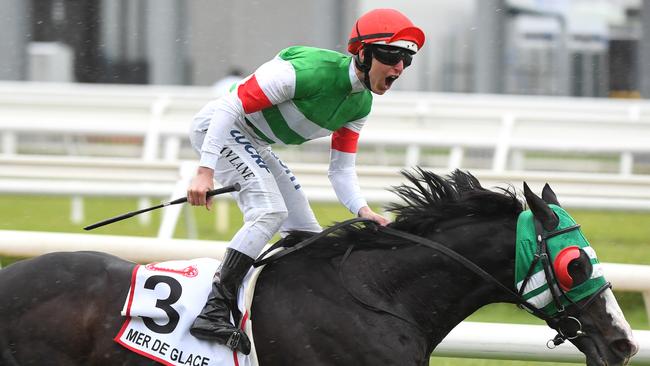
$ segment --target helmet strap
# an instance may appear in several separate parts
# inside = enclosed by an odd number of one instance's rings
[[[356,21],[355,26],[358,38],[361,42],[364,55],[364,59],[362,63],[360,56],[360,52],[357,52],[355,59],[355,65],[358,69],[364,73],[364,78],[363,82],[368,90],[372,91],[370,84],[370,80],[369,73],[371,68],[372,62],[372,47],[366,44],[360,34],[358,20]]]
[[[363,43],[363,48],[364,58],[362,62],[360,55],[360,52],[355,55],[354,59],[355,65],[358,69],[364,73],[364,78],[363,82],[368,90],[372,91],[370,84],[370,80],[369,73],[371,68],[372,62],[372,46]]]

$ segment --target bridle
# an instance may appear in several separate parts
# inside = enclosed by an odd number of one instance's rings
[[[559,332],[552,340],[547,341],[547,348],[554,348],[567,340],[571,340],[580,337],[589,335],[583,331],[581,322],[574,316],[569,315],[568,308],[563,303],[563,299],[569,303],[569,307],[575,308],[575,313],[580,314],[603,292],[612,287],[611,283],[607,282],[599,288],[583,303],[579,305],[570,299],[562,288],[557,285],[556,275],[553,267],[551,264],[547,240],[554,237],[579,229],[580,225],[578,224],[552,231],[544,231],[541,222],[534,218],[535,233],[537,248],[534,258],[525,277],[517,295],[523,302],[523,293],[529,281],[538,262],[541,262],[545,277],[556,311],[554,315],[550,316],[531,305],[533,307],[526,307],[536,316],[547,322],[550,326]],[[525,303],[519,303],[520,307]]]
[[[495,285],[513,297],[518,306],[526,309],[537,317],[547,322],[552,328],[557,330],[558,334],[551,340],[547,341],[547,347],[554,348],[568,340],[589,335],[582,328],[582,324],[576,317],[569,315],[568,308],[562,304],[562,297],[570,302],[570,307],[575,307],[575,313],[580,314],[604,291],[611,288],[611,283],[607,282],[591,295],[583,304],[579,305],[568,298],[565,293],[556,283],[554,270],[550,261],[547,243],[547,239],[570,232],[579,228],[578,224],[565,228],[545,233],[539,220],[535,219],[535,223],[537,243],[537,252],[519,292],[515,292],[504,285],[493,276],[471,261],[453,250],[437,242],[415,235],[387,227],[378,227],[379,230],[391,235],[406,239],[441,252],[463,265],[468,269]],[[550,289],[557,312],[551,317],[523,298],[522,294],[526,285],[532,276],[534,268],[538,261],[541,261],[545,276]]]
[[[263,253],[253,265],[256,267],[273,262],[286,255],[305,247],[334,232],[344,227],[359,223],[371,225],[378,231],[439,251],[510,295],[520,308],[524,308],[537,317],[547,322],[550,326],[558,331],[557,335],[547,342],[547,347],[554,348],[568,340],[589,335],[582,328],[582,324],[576,317],[569,315],[568,308],[576,308],[575,313],[580,314],[604,291],[611,288],[611,283],[607,282],[591,295],[583,304],[579,305],[572,301],[557,284],[554,270],[550,262],[550,257],[547,244],[547,239],[579,229],[580,225],[575,225],[554,231],[544,232],[541,223],[535,218],[535,224],[537,247],[534,259],[518,293],[506,286],[479,266],[459,253],[435,241],[386,226],[380,226],[370,219],[360,218],[354,218],[334,225],[323,231],[291,247],[285,248],[267,257],[270,252],[280,247],[280,241]],[[557,312],[553,315],[548,315],[523,298],[522,293],[533,274],[534,267],[541,261],[547,283],[549,286]],[[419,329],[420,325],[409,319],[388,309],[381,309],[374,305],[368,303],[353,294],[346,288],[358,302],[373,310],[386,313],[415,325]],[[340,263],[339,271],[354,248],[353,243],[345,253]],[[566,308],[562,303],[562,299],[567,299],[570,305]]]

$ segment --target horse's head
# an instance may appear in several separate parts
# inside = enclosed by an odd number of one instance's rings
[[[562,209],[553,191],[548,185],[544,187],[541,198],[536,195],[524,183],[524,195],[530,211],[524,212],[519,216],[517,234],[516,285],[527,301],[539,309],[541,317],[559,333],[555,340],[557,344],[567,338],[586,356],[587,365],[624,365],[639,349],[633,338],[632,331],[603,275],[601,266],[593,250],[570,215]]]

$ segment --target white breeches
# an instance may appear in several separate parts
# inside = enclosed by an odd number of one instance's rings
[[[224,144],[214,170],[214,179],[224,186],[239,183],[242,189],[232,194],[243,214],[244,224],[231,240],[229,247],[239,251],[255,259],[275,233],[279,231],[282,235],[291,230],[318,232],[322,230],[315,217],[304,192],[293,173],[272,151],[269,145],[251,136],[241,122],[235,122],[228,128],[222,129],[223,133],[218,139]],[[206,133],[195,119],[189,138],[194,149],[199,153]]]

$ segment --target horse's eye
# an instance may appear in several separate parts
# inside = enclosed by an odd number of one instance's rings
[[[572,288],[584,282],[590,278],[593,268],[588,255],[577,246],[571,246],[564,249],[558,253],[554,261],[553,265],[557,280],[560,286],[564,291],[568,291]]]

